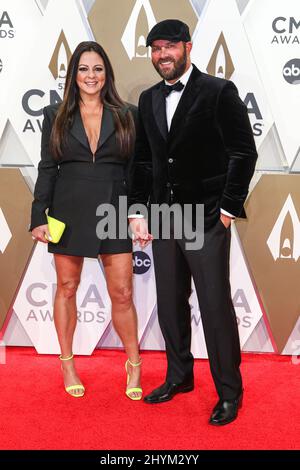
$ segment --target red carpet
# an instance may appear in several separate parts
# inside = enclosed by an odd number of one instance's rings
[[[125,385],[124,352],[112,350],[97,350],[92,357],[77,357],[77,367],[87,390],[85,397],[80,399],[71,398],[63,391],[59,360],[56,356],[38,356],[33,348],[9,347],[7,351],[7,363],[0,366],[1,385],[0,390],[1,413],[0,418],[0,449],[92,449],[105,450],[120,449],[173,450],[228,449],[300,449],[300,365],[293,365],[290,357],[244,354],[242,369],[245,391],[243,407],[236,421],[222,428],[211,427],[207,422],[211,411],[217,399],[206,360],[197,360],[195,366],[196,387],[193,392],[176,396],[171,402],[158,405],[148,405],[142,402],[131,402],[123,392]],[[143,352],[143,386],[146,394],[163,382],[166,364],[164,353]]]

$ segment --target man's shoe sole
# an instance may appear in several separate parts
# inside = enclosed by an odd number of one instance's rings
[[[238,416],[237,414],[236,416],[229,420],[228,420],[221,422],[218,423],[218,422],[209,421],[209,424],[215,426],[221,426],[226,425],[234,421]]]

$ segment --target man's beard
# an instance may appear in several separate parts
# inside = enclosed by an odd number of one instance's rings
[[[186,47],[184,44],[184,47],[183,56],[175,62],[173,58],[172,57],[168,57],[163,60],[158,61],[158,63],[154,63],[152,62],[156,70],[162,78],[168,81],[179,79],[184,73],[186,69],[187,62],[187,58]],[[159,62],[165,62],[163,61],[168,61],[173,62],[174,66],[173,70],[167,71],[162,71],[159,67]]]

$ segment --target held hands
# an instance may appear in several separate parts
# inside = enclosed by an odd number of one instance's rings
[[[34,228],[31,233],[32,233],[32,238],[35,240],[42,241],[40,242],[47,243],[52,240],[48,229],[48,225],[46,224]]]
[[[134,244],[139,243],[141,247],[141,248],[145,248],[153,239],[153,237],[148,231],[148,226],[147,221],[143,218],[130,218],[129,221],[131,230],[133,234],[133,242]]]

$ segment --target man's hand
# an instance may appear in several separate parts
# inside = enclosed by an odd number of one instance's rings
[[[133,234],[133,242],[135,245],[138,241],[141,247],[141,248],[145,248],[153,239],[153,237],[148,231],[148,226],[147,221],[143,218],[130,218],[129,221],[131,230]]]
[[[233,219],[230,217],[222,213],[220,215],[220,219],[221,221],[224,225],[226,229],[231,225]]]
[[[34,228],[31,233],[32,233],[32,238],[42,242],[45,243],[47,243],[52,240],[52,239],[49,232],[48,225],[46,224]]]

